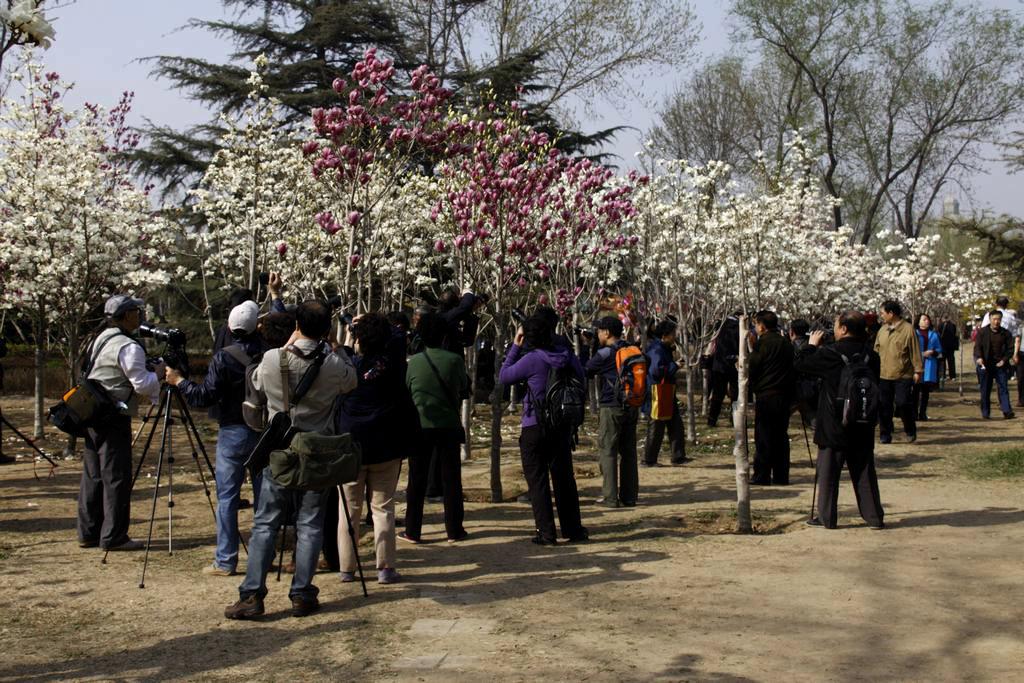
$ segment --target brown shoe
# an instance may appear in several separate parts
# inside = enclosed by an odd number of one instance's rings
[[[319,610],[320,604],[316,597],[306,599],[297,597],[292,599],[292,617],[304,617]]]
[[[236,571],[222,568],[214,563],[203,568],[202,571],[203,575],[212,576],[227,577],[236,575]]]
[[[241,599],[237,602],[225,608],[224,614],[227,619],[244,620],[253,619],[264,614],[264,603],[262,598],[255,594],[245,599]]]

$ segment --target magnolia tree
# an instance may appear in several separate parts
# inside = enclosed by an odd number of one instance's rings
[[[300,140],[280,125],[280,102],[266,96],[261,73],[268,63],[261,55],[249,80],[252,87],[247,105],[235,119],[221,118],[226,131],[220,142],[221,148],[211,162],[198,188],[194,192],[192,210],[201,217],[201,226],[192,232],[186,242],[188,257],[198,263],[208,321],[213,335],[211,300],[220,290],[235,287],[258,289],[258,273],[271,270],[284,271],[285,278],[298,292],[316,292],[324,271],[331,271],[328,244],[315,229],[315,215],[324,190],[308,171],[308,166],[299,147]]]
[[[421,171],[446,151],[446,143],[459,124],[447,116],[446,102],[451,95],[425,65],[414,70],[403,94],[395,94],[395,69],[390,60],[379,60],[371,47],[352,71],[350,82],[338,77],[333,84],[343,103],[328,109],[315,109],[312,113],[313,135],[301,146],[314,176],[326,188],[319,201],[316,223],[330,239],[329,255],[336,269],[335,286],[346,302],[362,312],[381,302],[381,291],[400,301],[395,290],[410,282],[422,282],[422,275],[407,276],[412,265],[426,267],[429,248],[425,244],[426,217],[429,212]],[[402,237],[408,228],[412,240],[406,244]],[[379,287],[376,299],[373,288]]]
[[[173,233],[162,220],[154,216],[146,192],[137,188],[118,159],[139,141],[125,124],[132,96],[126,93],[118,105],[108,112],[93,104],[76,111],[64,108],[62,97],[70,87],[54,73],[44,73],[40,65],[28,62],[14,76],[14,83],[23,87],[21,97],[0,100],[0,201],[4,238],[0,243],[0,305],[32,320],[36,347],[35,433],[43,434],[43,373],[47,338],[54,336],[74,371],[81,348],[80,334],[87,319],[101,317],[100,307],[107,296],[118,291],[140,292],[167,284],[171,279],[166,255],[173,243]]]

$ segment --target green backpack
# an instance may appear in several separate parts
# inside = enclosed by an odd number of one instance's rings
[[[287,489],[307,491],[318,491],[357,480],[361,464],[361,449],[349,434],[331,436],[310,432],[300,432],[295,434],[287,448],[270,452],[270,469],[272,479],[279,485]]]

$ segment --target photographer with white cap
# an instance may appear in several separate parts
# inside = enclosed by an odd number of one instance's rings
[[[218,576],[230,576],[236,574],[239,541],[238,516],[240,493],[245,474],[244,464],[260,434],[246,426],[241,409],[245,398],[245,375],[247,366],[261,358],[265,348],[257,329],[259,309],[255,302],[247,301],[231,309],[228,320],[231,343],[213,354],[205,379],[200,383],[191,381],[172,368],[167,369],[167,382],[177,387],[189,406],[200,408],[216,406],[219,426],[216,450],[215,473],[218,505],[217,520],[217,546],[213,564],[204,568],[203,573]],[[258,504],[261,476],[256,472],[253,481],[254,507]]]
[[[100,385],[114,402],[123,405],[119,413],[86,431],[78,511],[78,536],[80,548],[99,547],[109,550],[138,550],[145,544],[129,539],[130,499],[132,481],[131,418],[136,412],[139,396],[144,396],[154,403],[158,403],[164,367],[161,363],[152,370],[147,368],[145,350],[133,336],[142,322],[143,300],[124,295],[114,295],[103,306],[108,326],[94,340],[84,358],[91,365],[87,377]]]

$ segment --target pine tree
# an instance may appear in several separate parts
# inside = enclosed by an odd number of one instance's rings
[[[268,96],[281,100],[285,126],[304,122],[313,108],[337,104],[337,94],[330,88],[335,77],[348,75],[367,47],[374,46],[395,59],[398,65],[406,64],[404,43],[395,20],[384,4],[375,0],[220,0],[226,9],[234,13],[233,20],[213,21],[194,18],[189,25],[229,39],[235,47],[230,63],[219,64],[187,56],[155,56],[153,75],[164,78],[199,101],[209,104],[215,112],[235,113],[243,107],[251,87],[248,82],[253,60],[264,53],[271,63],[264,77]],[[144,132],[150,144],[133,156],[136,169],[146,177],[161,180],[166,195],[186,190],[196,183],[217,149],[216,141],[223,132],[215,121],[183,131],[150,123]]]

